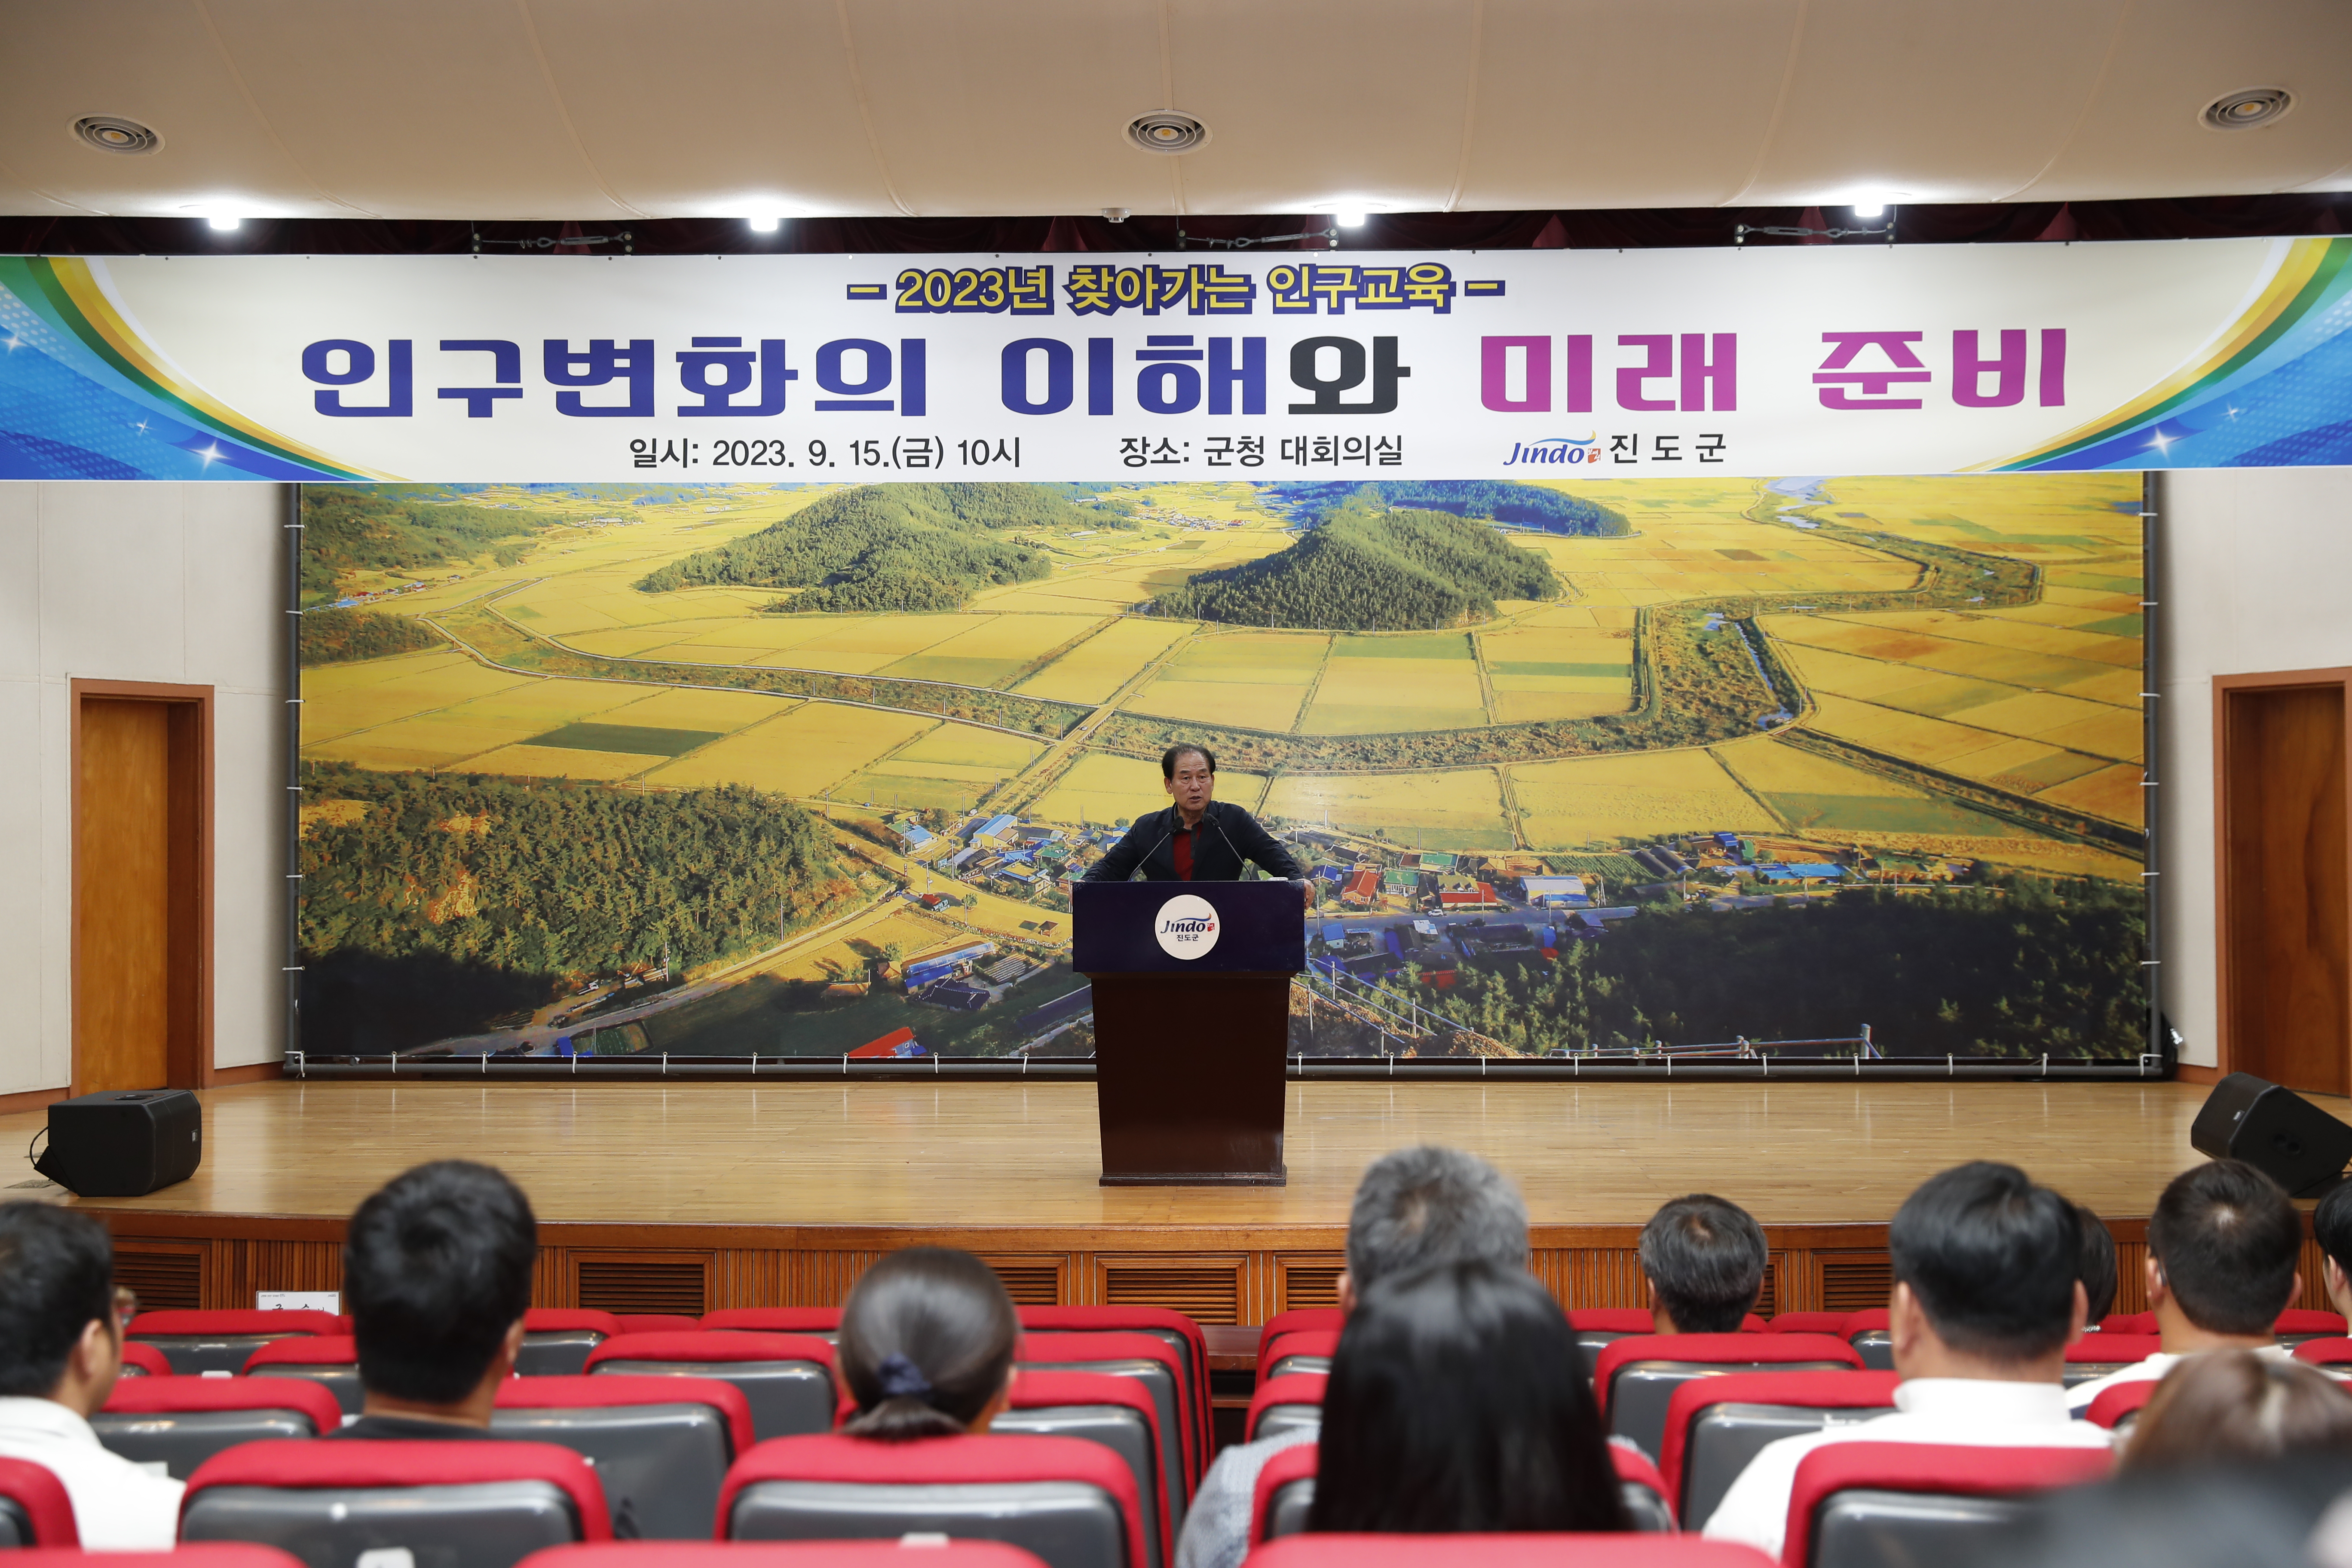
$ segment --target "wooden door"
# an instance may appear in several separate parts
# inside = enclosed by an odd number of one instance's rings
[[[74,762],[74,1092],[200,1085],[207,1037],[209,923],[205,905],[205,752],[204,704],[187,700],[94,694],[77,682]]]
[[[2260,678],[2236,678],[2220,691],[2221,953],[2224,1064],[2302,1091],[2341,1095],[2352,1090],[2352,869],[2347,865],[2347,693],[2345,681],[2263,687],[2244,683]]]

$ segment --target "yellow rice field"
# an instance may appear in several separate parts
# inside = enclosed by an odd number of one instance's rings
[[[792,795],[815,795],[840,782],[889,751],[937,725],[939,720],[818,702],[805,702],[775,719],[735,733],[692,754],[657,767],[646,775],[646,783],[671,787],[736,784]]]
[[[1719,830],[1762,831],[1777,827],[1777,821],[1740,788],[1709,752],[1701,751],[1579,758],[1511,767],[1512,792],[1523,813],[1522,830],[1531,847],[1569,847],[1671,833]]]
[[[1298,822],[1322,823],[1360,833],[1378,834],[1401,846],[1444,849],[1508,848],[1511,837],[1504,824],[1498,778],[1490,767],[1407,774],[1371,775],[1286,774],[1276,780],[1266,801],[1266,813]]]
[[[1080,756],[1028,812],[1045,821],[1100,824],[1132,818],[1166,806],[1170,802],[1156,761],[1091,752]],[[1255,810],[1265,789],[1263,775],[1220,772],[1216,786],[1216,797]]]
[[[1191,623],[1124,616],[1108,623],[1101,630],[1014,689],[1020,692],[1042,698],[1088,703],[1103,702],[1189,629]]]

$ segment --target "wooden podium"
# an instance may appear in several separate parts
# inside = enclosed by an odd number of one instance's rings
[[[1290,976],[1306,967],[1302,896],[1294,882],[1081,882],[1073,889],[1074,967],[1092,980],[1103,1185],[1283,1185],[1286,1180],[1283,1151]]]

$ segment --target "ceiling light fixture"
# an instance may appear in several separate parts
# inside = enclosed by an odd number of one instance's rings
[[[152,129],[137,121],[119,116],[96,115],[79,118],[73,122],[72,132],[79,140],[94,148],[110,153],[134,154],[151,153],[162,145],[162,137]]]
[[[1196,117],[1176,110],[1161,110],[1138,117],[1129,123],[1125,132],[1130,143],[1148,152],[1174,154],[1191,152],[1205,144],[1210,138],[1209,129]]]
[[[1101,209],[1101,215],[1106,221],[1115,225],[1124,223],[1130,215],[1130,209],[1125,207],[1107,206]]]
[[[2251,129],[2273,122],[2285,115],[2294,105],[2293,96],[2284,89],[2271,87],[2245,89],[2221,96],[2204,107],[2200,114],[2201,122],[2209,128],[2228,131]]]
[[[1368,218],[1365,208],[1349,206],[1339,208],[1335,214],[1335,221],[1341,228],[1361,227]]]
[[[1854,202],[1850,210],[1857,220],[1875,220],[1884,216],[1886,209],[1883,198]]]
[[[226,214],[215,214],[206,216],[207,226],[215,231],[226,232],[239,230],[243,220],[239,216]]]
[[[745,220],[749,228],[755,233],[774,233],[779,230],[781,220],[778,216],[772,214],[758,214],[748,216]]]

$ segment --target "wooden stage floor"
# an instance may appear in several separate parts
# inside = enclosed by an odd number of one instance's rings
[[[1090,1084],[489,1085],[277,1081],[206,1092],[205,1165],[192,1181],[140,1199],[96,1200],[128,1250],[198,1258],[206,1305],[250,1305],[249,1291],[333,1278],[341,1218],[381,1182],[424,1159],[458,1155],[499,1165],[530,1192],[544,1231],[543,1302],[650,1306],[667,1289],[707,1307],[837,1300],[866,1260],[922,1238],[966,1246],[996,1261],[1032,1300],[1191,1301],[1212,1320],[1246,1321],[1328,1295],[1357,1177],[1381,1152],[1424,1141],[1471,1148],[1508,1172],[1528,1197],[1539,1272],[1573,1305],[1638,1301],[1633,1234],[1663,1199],[1698,1189],[1725,1194],[1755,1212],[1773,1238],[1778,1303],[1783,1310],[1884,1293],[1884,1223],[1918,1180],[1973,1157],[2011,1161],[2106,1216],[2135,1256],[2144,1217],[2164,1182],[2196,1161],[2187,1132],[2206,1089],[2183,1084],[1878,1082],[1856,1084],[1292,1084],[1284,1189],[1100,1188]],[[0,1139],[27,1140],[43,1119],[39,1112],[0,1116]]]

